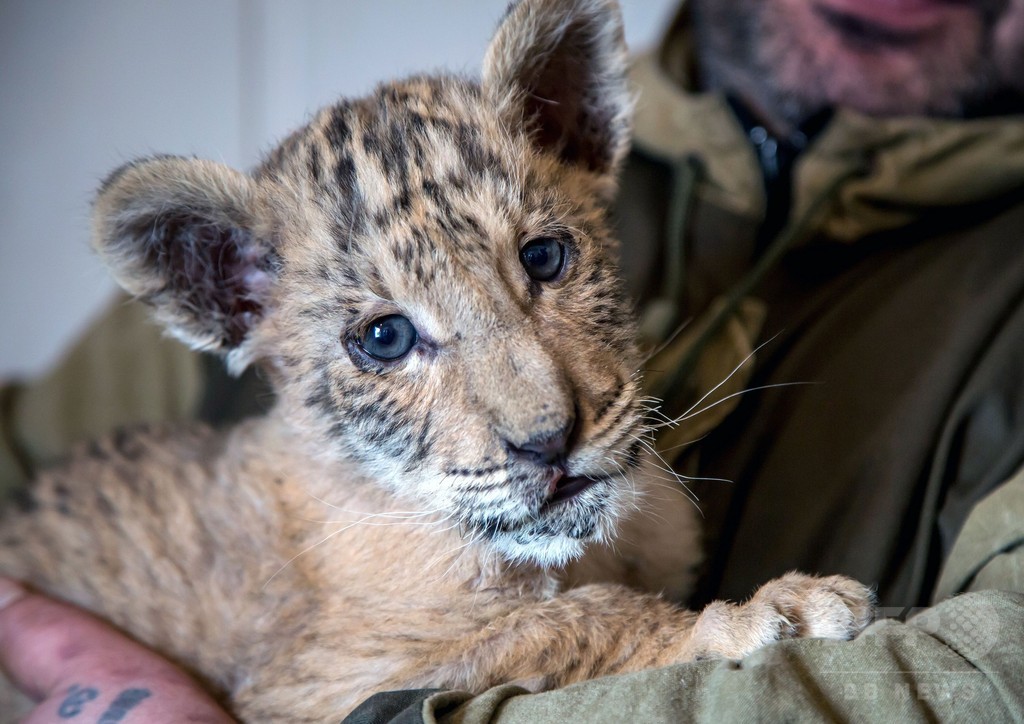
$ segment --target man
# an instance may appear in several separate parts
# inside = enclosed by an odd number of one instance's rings
[[[699,479],[726,478],[733,484],[698,480],[710,551],[697,599],[745,597],[759,583],[790,568],[846,574],[877,584],[884,614],[943,601],[906,624],[884,619],[852,643],[794,640],[768,647],[738,664],[703,662],[596,682],[531,697],[505,686],[472,700],[454,693],[409,692],[372,699],[352,721],[417,718],[537,721],[572,716],[582,720],[863,718],[868,716],[962,718],[982,712],[993,721],[1024,718],[1024,546],[1024,301],[1024,0],[697,0],[682,10],[656,54],[636,62],[639,99],[636,150],[623,179],[619,211],[625,273],[640,294],[645,334],[668,346],[648,363],[650,383],[671,413],[689,418],[693,400],[710,409],[658,443],[678,469]],[[737,366],[737,373],[702,403],[694,389],[709,390]]]
[[[1024,345],[1018,299],[1024,278],[1021,202],[1024,183],[1024,126],[1019,86],[1024,80],[1024,3],[862,0],[744,2],[695,2],[692,36],[681,17],[657,57],[639,60],[635,73],[642,89],[634,159],[624,178],[622,239],[658,238],[682,260],[668,285],[647,277],[638,288],[659,289],[647,312],[664,330],[692,316],[696,325],[709,324],[730,295],[756,299],[765,316],[749,342],[764,344],[748,386],[788,385],[744,398],[742,408],[697,448],[696,475],[735,480],[733,487],[700,485],[710,529],[725,527],[705,582],[705,593],[742,598],[762,579],[793,567],[840,572],[877,584],[883,606],[925,605],[930,601],[938,571],[972,506],[1024,463],[1024,435],[1008,421],[1024,409],[1017,387]],[[694,43],[702,93],[683,94],[677,89],[692,83]],[[682,387],[669,381],[658,389],[671,409]],[[677,210],[686,209],[681,233],[661,221]]]

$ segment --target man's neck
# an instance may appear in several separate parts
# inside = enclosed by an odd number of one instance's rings
[[[730,66],[729,61],[717,62],[713,57],[701,57],[698,62],[698,81],[700,90],[716,92],[738,100],[773,137],[782,138],[791,137],[810,118],[819,114],[823,109],[802,108],[795,102],[780,98],[762,81],[752,78],[740,69]]]

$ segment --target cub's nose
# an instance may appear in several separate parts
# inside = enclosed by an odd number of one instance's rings
[[[506,439],[505,444],[510,456],[542,465],[554,465],[564,460],[567,454],[569,444],[575,425],[575,420],[571,420],[561,428],[544,430],[536,433],[526,441],[514,443]]]

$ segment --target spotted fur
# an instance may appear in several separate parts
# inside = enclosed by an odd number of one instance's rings
[[[91,608],[194,671],[236,714],[252,721],[336,719],[373,690],[417,686],[478,689],[507,680],[541,687],[708,654],[739,655],[792,629],[781,624],[806,617],[808,635],[848,636],[865,622],[866,591],[847,580],[793,577],[745,607],[719,607],[706,619],[606,580],[628,581],[679,594],[697,555],[692,505],[662,480],[645,453],[646,427],[632,320],[617,276],[605,209],[628,144],[630,101],[619,12],[611,0],[525,0],[509,9],[488,52],[481,81],[428,75],[383,85],[368,97],[326,107],[248,175],[209,161],[165,156],[142,159],[117,170],[102,186],[95,209],[96,247],[123,286],[148,304],[172,333],[194,346],[223,354],[232,370],[259,363],[276,386],[278,401],[270,415],[220,435],[207,430],[133,430],[81,449],[68,467],[39,479],[28,510],[8,512],[0,545],[0,569]],[[367,351],[366,332],[389,314],[407,317],[419,336],[407,355],[385,361]],[[556,239],[566,258],[550,280],[531,279],[519,252],[535,239]]]

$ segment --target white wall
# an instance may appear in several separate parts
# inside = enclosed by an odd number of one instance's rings
[[[108,171],[134,156],[156,152],[201,155],[245,168],[318,107],[344,95],[361,94],[386,77],[443,67],[475,74],[492,30],[506,7],[506,0],[107,0],[0,0],[0,377],[43,373],[111,296],[115,287],[88,250],[89,206],[94,189]],[[623,0],[628,39],[633,49],[652,44],[676,0]]]

